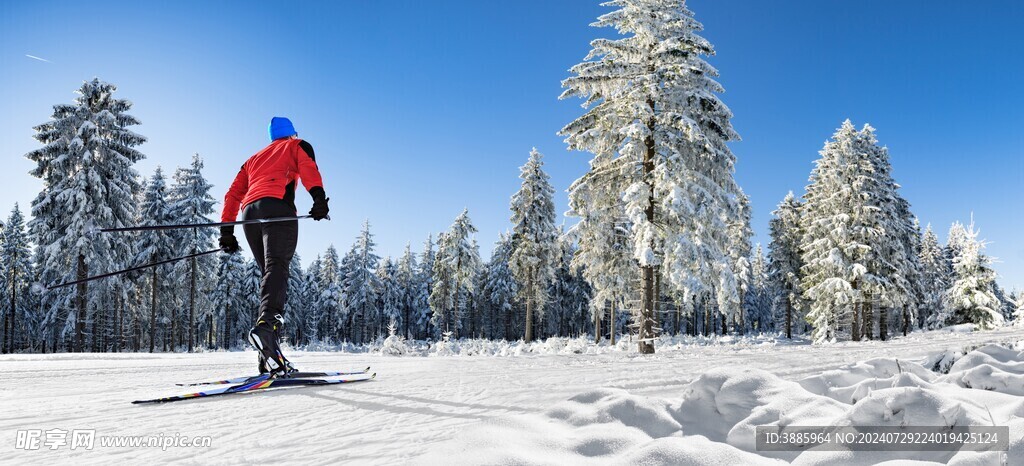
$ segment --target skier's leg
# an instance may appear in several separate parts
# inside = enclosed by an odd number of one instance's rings
[[[262,254],[258,259],[262,270],[259,317],[255,326],[250,332],[250,339],[253,344],[262,353],[261,369],[274,373],[286,373],[294,370],[282,353],[279,344],[279,331],[284,322],[282,315],[287,296],[288,268],[295,249],[297,238],[297,221],[262,224],[260,233],[262,237],[259,242]],[[274,199],[262,199],[253,204],[258,205],[261,218],[267,218],[296,215],[294,209],[287,201]]]
[[[254,257],[261,271],[265,268],[264,262],[265,248],[262,224],[248,224],[242,226],[247,242]],[[266,218],[260,211],[260,201],[247,205],[243,212],[243,220],[249,220],[259,218]]]
[[[259,320],[276,320],[283,323],[284,306],[287,300],[289,265],[296,248],[298,232],[298,221],[293,221],[269,223],[263,227],[264,265],[261,286],[261,299]],[[288,216],[296,214],[288,204],[282,201],[283,206],[275,206],[274,216]]]

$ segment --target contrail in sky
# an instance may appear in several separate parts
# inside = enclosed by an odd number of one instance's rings
[[[46,59],[35,56],[29,54],[25,54],[26,57],[41,61],[49,63],[53,63],[52,62]]]

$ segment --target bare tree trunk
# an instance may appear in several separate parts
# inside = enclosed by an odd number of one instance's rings
[[[100,313],[104,311],[104,306],[101,306],[97,308],[92,320],[91,325],[91,332],[92,336],[91,351],[94,352],[98,352],[98,346],[100,338],[100,335],[98,331],[98,322],[101,318]]]
[[[77,294],[76,298],[77,304],[76,315],[74,352],[82,352],[84,348],[85,324],[87,302],[87,283],[82,282],[77,285]],[[85,261],[85,255],[78,255],[77,279],[82,280],[88,277],[88,267]]]
[[[655,277],[656,267],[652,265],[641,266],[641,280],[642,288],[640,318],[638,329],[638,351],[642,354],[653,354],[655,350],[653,342],[653,328],[655,292]],[[645,140],[646,149],[643,164],[643,178],[649,190],[648,204],[645,210],[646,221],[653,223],[655,219],[655,213],[654,184],[651,178],[654,170],[655,147],[654,132],[656,128],[654,119],[655,105],[654,100],[648,97],[647,102],[652,114],[647,123],[649,133]]]
[[[532,298],[527,298],[526,303],[526,314],[525,335],[524,339],[526,343],[531,342],[533,337],[533,319]]]
[[[188,352],[192,352],[195,339],[194,337],[195,321],[195,306],[197,286],[197,258],[192,257],[190,267],[191,277],[189,303],[189,319],[188,340],[187,344]]]
[[[601,335],[600,322],[600,314],[595,312],[593,318],[594,316],[594,328],[595,344],[599,343]]]
[[[152,270],[152,279],[151,302],[151,315],[150,324],[151,322],[149,352],[154,352],[155,348],[156,326],[157,300],[157,288],[158,284],[157,269],[155,266]]]
[[[613,347],[616,343],[616,325],[615,318],[616,298],[617,297],[613,296],[611,303],[609,314],[609,335],[610,343]]]
[[[11,289],[11,298],[9,323],[11,330],[10,335],[7,339],[7,353],[13,353],[15,346],[14,341],[15,335],[15,328],[17,309],[17,270],[16,266],[17,262],[17,249],[15,249],[14,256],[14,266],[10,277]]]
[[[856,301],[853,305],[853,315],[851,327],[851,339],[854,341],[860,341],[861,337],[861,331],[859,321],[860,314],[859,310],[862,303]],[[859,279],[853,281],[853,288],[855,295],[859,288]]]
[[[861,329],[863,338],[870,340],[874,338],[873,328],[874,324],[873,307],[870,299],[870,295],[866,294],[863,304],[861,317],[862,327]]]
[[[879,325],[879,339],[883,341],[888,340],[888,318],[891,311],[888,309],[879,309],[878,315]]]
[[[681,314],[683,306],[681,306],[677,303],[675,311],[675,319],[674,334],[678,336],[681,332]]]

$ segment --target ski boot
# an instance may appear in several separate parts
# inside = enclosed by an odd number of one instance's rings
[[[271,322],[262,319],[249,332],[248,336],[250,342],[259,353],[258,357],[260,374],[270,374],[270,378],[280,378],[297,371],[294,367],[282,354],[279,344],[279,330],[283,322],[279,315]]]

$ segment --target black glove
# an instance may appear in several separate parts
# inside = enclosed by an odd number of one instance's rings
[[[240,249],[239,244],[233,232],[235,228],[232,226],[221,226],[221,235],[219,241],[220,246],[223,251],[230,254],[238,252]]]
[[[309,213],[309,214],[313,219],[318,221],[327,217],[329,212],[328,201],[329,201],[322,187],[313,187],[309,192],[313,199],[313,205]]]

